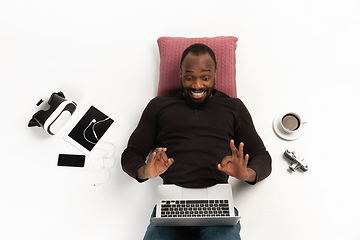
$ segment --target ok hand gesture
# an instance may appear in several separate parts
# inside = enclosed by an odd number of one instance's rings
[[[255,181],[256,177],[256,172],[252,169],[247,167],[249,158],[249,156],[247,153],[244,157],[243,147],[244,149],[244,143],[240,143],[239,148],[239,149],[236,148],[232,139],[230,142],[230,147],[232,152],[232,156],[226,156],[218,166],[218,169],[224,172],[230,176],[234,177],[242,181],[246,181],[251,182]]]
[[[143,179],[150,179],[158,176],[162,174],[174,163],[174,159],[172,158],[168,158],[165,152],[166,152],[167,148],[156,148],[149,158],[147,164],[142,167],[138,170],[138,178]]]

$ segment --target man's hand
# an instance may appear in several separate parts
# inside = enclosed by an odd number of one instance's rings
[[[218,166],[218,169],[224,172],[230,176],[234,177],[242,181],[246,181],[251,182],[255,181],[256,177],[256,172],[252,169],[247,167],[249,158],[249,156],[247,153],[244,157],[243,147],[244,149],[244,143],[240,143],[239,148],[239,149],[236,148],[232,139],[230,142],[230,147],[232,152],[232,156],[226,156]]]
[[[170,158],[168,158],[165,152],[166,152],[167,148],[156,148],[152,154],[150,156],[146,165],[142,166],[138,171],[138,178],[141,179],[150,179],[158,176],[162,174],[174,163],[174,159]]]

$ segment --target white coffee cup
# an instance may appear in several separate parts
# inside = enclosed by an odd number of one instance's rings
[[[284,114],[279,118],[281,129],[287,133],[294,133],[300,130],[303,124],[307,122],[300,117],[300,115],[294,112],[288,112]]]

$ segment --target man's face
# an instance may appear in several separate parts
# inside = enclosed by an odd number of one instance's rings
[[[212,92],[214,88],[214,83],[216,71],[214,61],[208,53],[197,56],[191,53],[189,53],[183,61],[181,68],[181,75],[183,91],[186,98],[191,101],[195,103],[199,103],[206,102],[211,96]]]

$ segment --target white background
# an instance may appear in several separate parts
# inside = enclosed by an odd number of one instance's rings
[[[291,1],[285,0],[263,1],[204,0],[164,1],[75,0],[51,1],[0,0],[0,45],[1,155],[0,239],[108,239],[142,239],[155,201],[156,186],[162,183],[159,178],[140,184],[125,174],[120,167],[120,156],[147,102],[156,95],[159,72],[159,57],[156,39],[162,36],[196,37],[235,36],[239,38],[237,52],[237,84],[238,94],[250,111],[257,129],[273,159],[273,171],[269,178],[254,187],[231,179],[236,205],[241,212],[242,239],[249,240],[269,239],[276,240],[360,239],[359,173],[360,169],[358,140],[359,131],[360,2],[356,0]],[[108,171],[96,171],[90,166],[98,160],[92,156],[88,157],[84,168],[57,168],[58,153],[82,153],[63,139],[65,129],[51,138],[40,128],[27,128],[28,122],[35,111],[37,100],[62,90],[67,98],[76,102],[79,106],[72,119],[78,118],[93,100],[97,100],[119,116],[117,123],[104,138],[117,146],[116,163],[111,170],[111,178],[106,183],[93,187],[94,183],[106,182]],[[286,108],[301,112],[308,122],[300,139],[293,141],[280,140],[273,132],[272,123],[275,116]],[[310,161],[312,168],[307,172],[288,172],[289,163],[282,155],[288,146],[298,151]]]

